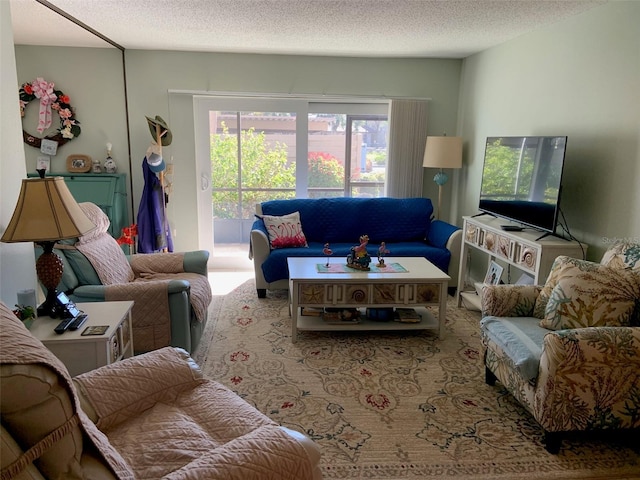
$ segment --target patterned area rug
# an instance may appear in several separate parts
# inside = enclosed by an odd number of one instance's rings
[[[479,314],[456,307],[453,298],[448,303],[445,338],[439,340],[430,332],[301,332],[295,345],[290,342],[291,327],[286,291],[268,291],[266,300],[257,298],[254,282],[250,280],[228,295],[215,299],[200,348],[194,355],[207,377],[221,382],[280,424],[305,433],[321,445],[323,477],[330,479],[547,479],[640,479],[640,446],[636,434],[574,434],[564,440],[560,455],[550,455],[543,447],[541,430],[529,414],[500,386],[485,385],[478,328]]]

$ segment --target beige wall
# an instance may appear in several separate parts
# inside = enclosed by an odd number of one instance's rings
[[[145,117],[159,115],[167,121],[173,133],[173,144],[163,150],[165,160],[174,162],[173,193],[169,206],[169,213],[175,233],[174,244],[176,250],[198,249],[196,199],[199,182],[195,167],[193,100],[191,95],[169,94],[170,90],[346,95],[350,94],[376,96],[431,97],[428,134],[438,134],[455,130],[461,60],[337,58],[127,50],[125,54],[132,168],[133,204],[136,212],[143,186],[141,164],[151,139]],[[122,173],[129,170],[128,156],[124,146],[126,139],[122,74],[120,52],[114,49],[98,49],[16,46],[16,59],[19,83],[40,75],[51,81],[72,97],[72,103],[82,124],[82,135],[62,148],[52,163],[52,170],[64,171],[66,156],[71,153],[83,153],[102,158],[107,139],[114,144],[114,157]],[[27,146],[27,170],[35,170],[37,150]],[[424,195],[434,197],[438,191],[429,181]]]
[[[18,105],[16,69],[12,30],[10,20],[9,2],[0,2],[0,167],[0,235],[3,233],[12,216],[20,191],[21,181],[25,176],[26,171]],[[0,243],[0,299],[12,309],[17,300],[17,290],[36,288],[35,262],[32,243]]]
[[[374,59],[221,54],[170,52],[127,51],[126,56],[132,148],[134,161],[141,161],[149,142],[149,135],[143,115],[160,115],[168,121],[174,136],[174,143],[165,150],[165,156],[174,160],[174,195],[169,209],[176,232],[175,243],[183,248],[195,248],[196,237],[190,234],[197,223],[197,213],[193,206],[196,200],[198,181],[195,168],[193,109],[191,95],[167,94],[171,90],[221,91],[308,94],[342,94],[432,97],[430,127],[434,132],[455,127],[461,60],[422,60],[410,59],[396,60]],[[142,180],[134,175],[134,190],[140,192]]]
[[[631,239],[640,243],[640,98],[638,94],[640,81],[640,2],[619,1],[607,4],[468,58],[464,60],[460,92],[459,131],[465,142],[463,168],[459,173],[457,186],[458,198],[457,219],[477,212],[485,140],[487,136],[512,135],[568,135],[568,140],[561,206],[573,235],[589,245],[588,259],[599,260],[612,239]]]

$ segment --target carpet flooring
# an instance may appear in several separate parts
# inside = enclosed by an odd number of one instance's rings
[[[479,314],[456,307],[453,298],[448,303],[445,336],[440,340],[431,332],[301,332],[295,345],[290,342],[291,326],[286,291],[268,291],[267,298],[258,300],[253,280],[249,280],[227,295],[214,297],[201,345],[194,355],[207,377],[225,385],[280,424],[305,433],[319,444],[322,450],[321,468],[326,479],[514,479],[640,479],[640,444],[638,432],[571,434],[565,439],[559,455],[551,455],[543,448],[542,431],[530,415],[498,384],[493,387],[485,385],[478,326]]]

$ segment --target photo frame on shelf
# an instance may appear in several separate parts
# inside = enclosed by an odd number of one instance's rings
[[[489,285],[499,285],[501,277],[503,271],[503,267],[493,261],[491,261],[484,280],[484,284]]]
[[[85,173],[90,171],[92,167],[92,161],[90,156],[86,155],[76,154],[72,154],[67,157],[66,166],[67,164],[67,171],[73,173]]]

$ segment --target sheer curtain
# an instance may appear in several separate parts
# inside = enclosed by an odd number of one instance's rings
[[[427,135],[427,100],[392,100],[390,109],[387,184],[387,196],[398,198],[421,197],[423,192],[423,159]]]

